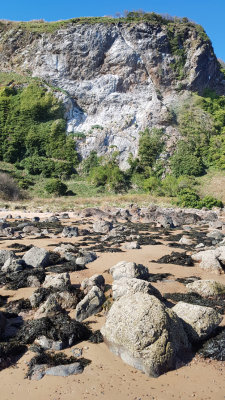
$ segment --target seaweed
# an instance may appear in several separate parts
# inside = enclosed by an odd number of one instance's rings
[[[217,311],[222,315],[225,311],[225,295],[216,296],[212,296],[209,298],[205,298],[203,297],[199,294],[192,292],[188,293],[166,293],[164,294],[164,298],[168,300],[171,300],[176,303],[181,301],[192,304],[197,305],[214,308]]]
[[[86,266],[77,265],[75,261],[66,261],[61,264],[53,265],[46,268],[44,269],[48,272],[59,273],[69,272],[73,272],[82,270],[87,269]]]
[[[70,293],[76,295],[77,299],[77,303],[78,302],[82,300],[84,296],[83,292],[81,292],[81,290],[77,288],[72,285],[68,286],[64,287],[66,288],[57,288],[53,287],[43,288],[44,287],[39,288],[34,292],[32,297],[33,297],[32,303],[34,308],[35,308],[39,307],[42,303],[46,301],[48,297],[52,294],[56,294],[65,291]]]
[[[45,336],[49,339],[56,341],[60,341],[63,343],[63,347],[69,347],[82,341],[90,338],[91,332],[85,325],[77,321],[73,320],[65,313],[56,313],[54,319],[47,317],[35,320],[31,320],[25,321],[23,326],[18,330],[16,337],[17,342],[25,344],[32,344],[37,337],[41,336]]]
[[[172,252],[171,254],[163,256],[157,260],[152,260],[152,262],[167,264],[173,264],[185,266],[194,266],[193,260],[192,260],[191,256],[187,255],[186,252],[181,253],[177,252]]]
[[[5,308],[6,311],[11,312],[17,313],[17,314],[22,311],[28,311],[32,309],[31,303],[30,303],[29,299],[21,299],[17,300],[11,301],[10,302],[6,304],[4,308]]]
[[[103,336],[100,331],[101,330],[97,330],[95,331],[91,334],[91,335],[89,339],[90,342],[95,343],[100,343],[104,342]]]
[[[40,283],[43,283],[45,279],[46,274],[43,268],[37,268],[27,267],[25,270],[8,274],[0,273],[0,284],[2,285],[6,285],[7,289],[14,290],[16,290],[20,288],[28,287],[27,278],[30,276],[36,276]]]
[[[190,283],[192,283],[197,280],[199,280],[202,278],[195,276],[189,276],[191,277],[177,278],[176,277],[176,281],[178,281],[178,282],[183,284],[186,285]]]
[[[199,354],[205,358],[208,358],[220,361],[225,361],[225,329],[223,328],[222,332],[221,332],[212,338],[211,338],[205,342],[198,352]]]
[[[0,342],[0,370],[1,370],[8,367],[13,364],[15,364],[22,355],[27,351],[27,347],[26,345],[14,342]]]
[[[166,279],[170,276],[174,276],[172,274],[168,273],[162,273],[152,274],[150,272],[147,280],[150,282],[164,281],[162,280]]]

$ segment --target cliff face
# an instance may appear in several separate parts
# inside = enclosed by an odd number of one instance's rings
[[[90,24],[70,24],[51,33],[43,32],[34,32],[14,26],[0,29],[0,71],[10,70],[42,78],[53,85],[65,90],[70,95],[59,94],[65,104],[68,123],[68,132],[73,132],[79,137],[78,150],[84,158],[93,150],[97,150],[99,155],[118,149],[120,153],[120,162],[122,167],[126,167],[129,153],[137,154],[139,131],[150,126],[163,127],[168,138],[167,148],[169,152],[176,141],[179,134],[171,121],[171,107],[180,103],[190,90],[202,93],[205,88],[211,88],[225,94],[225,84],[210,42],[192,26],[179,25],[169,26],[141,22],[137,24],[129,23],[106,24],[102,23]]]

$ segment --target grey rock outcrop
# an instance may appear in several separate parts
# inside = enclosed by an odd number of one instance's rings
[[[73,237],[77,237],[79,234],[78,229],[77,227],[73,227],[68,226],[64,227],[64,228],[62,232],[62,237],[69,237],[69,238]]]
[[[49,261],[49,252],[44,249],[44,248],[33,247],[25,253],[23,257],[23,259],[27,265],[34,267],[38,267],[40,266],[45,267],[48,265]]]
[[[20,259],[16,259],[15,256],[12,258],[8,258],[4,264],[1,270],[6,273],[14,272],[18,272],[23,270],[25,265],[25,263],[24,261]]]
[[[76,264],[82,266],[83,266],[91,262],[92,262],[97,259],[97,256],[95,252],[93,252],[85,250],[81,250],[80,252],[80,256],[76,258]]]
[[[140,279],[132,278],[127,278],[123,277],[125,278],[118,279],[113,282],[112,286],[113,298],[117,299],[129,293],[130,294],[134,294],[138,292],[144,293],[146,294],[153,295],[162,300],[162,297],[159,291],[153,286],[148,282]]]
[[[156,297],[141,293],[129,294],[122,297],[113,304],[109,311],[105,324],[101,330],[105,340],[111,350],[122,358],[127,363],[151,376],[155,377],[175,367],[179,352],[189,347],[188,340],[183,328],[182,323],[175,313],[165,307]]]
[[[79,374],[83,372],[83,368],[79,362],[76,362],[76,363],[64,365],[60,365],[53,367],[49,368],[45,371],[45,375],[58,376],[60,376],[67,377],[67,376]]]
[[[83,293],[88,293],[95,285],[103,291],[104,291],[105,284],[105,280],[103,276],[101,275],[95,274],[89,278],[85,278],[81,283],[81,289],[85,292]]]
[[[199,266],[204,269],[214,273],[217,274],[222,274],[225,272],[224,271],[221,264],[225,258],[224,257],[225,254],[224,247],[220,247],[216,249],[211,249],[199,252],[191,256],[194,261],[200,262]]]
[[[97,233],[102,233],[106,234],[107,233],[111,230],[112,230],[113,226],[111,222],[106,221],[102,220],[98,220],[100,221],[95,221],[93,225],[93,231]]]
[[[189,292],[194,292],[199,294],[204,297],[220,295],[221,294],[225,294],[225,285],[221,283],[214,280],[197,280],[192,283],[187,284],[186,286]]]
[[[183,320],[184,327],[191,342],[197,342],[210,336],[223,319],[223,317],[219,314],[213,308],[200,306],[187,303],[183,302],[179,302],[173,307],[173,311]]]
[[[96,286],[94,286],[88,293],[78,304],[75,311],[75,319],[80,322],[82,322],[82,321],[90,316],[99,312],[102,306],[105,301],[105,296],[101,289],[100,289]]]
[[[110,274],[112,274],[114,280],[120,279],[124,277],[127,278],[132,278],[143,279],[147,278],[149,273],[147,268],[140,264],[135,264],[137,263],[131,262],[122,261],[110,268]]]
[[[47,275],[43,284],[43,287],[46,288],[52,287],[57,288],[63,288],[71,284],[70,280],[70,276],[68,272],[59,274],[53,275]]]
[[[15,258],[15,255],[13,251],[7,250],[0,250],[0,267],[4,265],[6,261],[10,258],[13,259],[11,258]]]

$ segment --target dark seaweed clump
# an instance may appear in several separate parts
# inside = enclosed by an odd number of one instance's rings
[[[202,278],[195,276],[189,276],[191,277],[178,278],[175,280],[185,285],[190,284],[188,283],[192,283],[197,280],[199,280]]]
[[[17,362],[20,357],[27,351],[27,347],[26,345],[13,342],[0,342],[0,370],[4,369]]]
[[[199,354],[205,358],[209,358],[220,361],[225,361],[225,329],[223,329],[223,331],[214,337],[206,341],[198,352]]]
[[[40,283],[43,283],[46,275],[43,268],[31,268],[27,267],[25,270],[8,274],[1,273],[0,276],[0,285],[6,285],[7,289],[14,290],[15,290],[29,286],[27,282],[27,278],[30,276],[36,276]]]
[[[17,333],[16,337],[16,341],[25,344],[32,344],[36,338],[43,335],[44,336],[55,341],[60,341],[63,343],[63,347],[69,347],[80,342],[84,340],[88,340],[92,332],[83,324],[77,321],[73,320],[65,313],[60,313],[55,315],[54,319],[47,317],[35,320],[30,320],[26,321],[22,327]]]
[[[7,302],[8,296],[4,296],[0,295],[0,307],[1,307]]]
[[[89,339],[90,342],[95,343],[102,343],[104,341],[103,336],[100,331],[101,330],[96,330],[96,331],[92,333]]]
[[[186,252],[181,253],[177,252],[173,252],[169,255],[166,255],[162,257],[157,260],[152,260],[152,262],[167,264],[173,264],[185,266],[193,266],[194,264],[192,259],[191,256],[187,255]]]
[[[32,303],[34,307],[35,308],[39,307],[42,303],[46,301],[48,297],[52,294],[56,294],[64,291],[68,292],[75,296],[76,296],[77,302],[77,303],[83,299],[84,295],[84,294],[80,289],[76,288],[72,285],[68,286],[64,287],[66,288],[57,288],[53,287],[45,288],[42,287],[37,289],[33,294],[35,295],[35,300],[34,304]]]
[[[150,272],[147,280],[150,282],[154,282],[161,281],[168,278],[169,276],[173,276],[172,274],[168,273],[162,273],[152,274]]]
[[[188,293],[168,293],[164,294],[164,298],[168,300],[170,300],[176,303],[180,301],[181,301],[192,304],[197,305],[214,308],[216,310],[221,314],[224,314],[225,310],[225,296],[221,295],[218,297],[219,296],[214,296],[210,298],[205,298],[201,296],[202,295],[192,292]]]
[[[8,248],[12,248],[16,250],[18,250],[14,252],[25,252],[29,250],[34,246],[32,245],[26,245],[19,243],[14,243],[10,245],[8,245]]]
[[[31,303],[30,303],[29,299],[18,299],[20,300],[16,300],[8,302],[4,307],[6,311],[16,313],[18,314],[19,313],[22,311],[28,311],[32,309]]]

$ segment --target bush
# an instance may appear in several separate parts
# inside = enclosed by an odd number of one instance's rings
[[[50,194],[54,194],[60,196],[62,196],[66,194],[67,190],[68,189],[66,184],[65,184],[59,179],[51,179],[45,186],[45,188],[46,192]]]
[[[150,178],[144,180],[143,183],[143,189],[148,192],[152,193],[157,190],[160,186],[160,180],[156,177],[153,176],[149,177]]]
[[[19,188],[16,182],[10,175],[3,173],[1,173],[0,176],[0,197],[4,200],[19,200],[24,198],[24,196],[20,189]]]
[[[203,207],[209,208],[207,209],[212,209],[213,207],[217,207],[222,208],[223,206],[223,205],[222,201],[219,200],[213,197],[208,195],[209,196],[206,196],[202,199],[200,201],[200,205],[201,209]]]
[[[162,141],[163,130],[154,128],[150,131],[148,128],[141,132],[140,133],[139,148],[138,152],[138,156],[140,164],[144,169],[147,167],[152,167],[155,163],[158,157],[162,151],[164,146],[163,139]]]
[[[192,176],[199,176],[203,174],[204,170],[204,166],[201,158],[196,155],[195,155],[193,150],[189,144],[183,141],[179,143],[178,149],[172,157],[171,160],[171,168],[173,173],[175,177],[178,177],[183,175]]]
[[[187,188],[180,190],[180,191],[178,195],[177,205],[181,207],[194,208],[200,208],[200,198],[198,194],[193,189]]]

